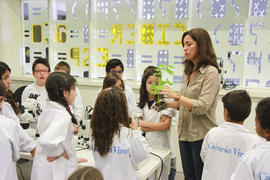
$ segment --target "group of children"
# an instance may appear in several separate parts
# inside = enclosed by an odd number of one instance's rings
[[[93,112],[90,127],[90,149],[94,155],[96,169],[83,168],[77,171],[78,165],[73,134],[78,132],[78,120],[82,119],[83,105],[75,80],[70,74],[70,67],[66,62],[60,62],[55,68],[55,72],[50,74],[50,66],[46,59],[39,58],[33,64],[32,69],[36,82],[27,86],[23,92],[21,100],[25,111],[32,113],[34,118],[37,122],[37,128],[39,136],[37,142],[27,135],[20,125],[20,115],[20,111],[12,93],[9,89],[10,85],[10,75],[11,71],[7,64],[0,62],[0,117],[1,161],[0,178],[9,179],[17,179],[16,168],[16,162],[19,158],[19,151],[31,152],[34,157],[31,175],[31,179],[54,179],[61,180],[91,176],[90,172],[95,172],[96,179],[136,179],[134,165],[148,157],[148,146],[163,149],[173,150],[170,135],[171,125],[175,115],[175,111],[169,108],[159,112],[154,109],[156,98],[151,89],[151,85],[157,83],[157,66],[148,66],[144,71],[140,88],[140,96],[136,105],[133,90],[122,80],[124,68],[122,62],[117,59],[109,60],[106,66],[106,75],[104,79],[102,88],[99,90]],[[248,131],[243,125],[244,120],[248,117],[251,110],[251,100],[246,91],[238,90],[227,93],[222,99],[224,107],[224,118],[226,122],[218,127],[212,129],[207,133],[202,146],[201,155],[204,165],[202,179],[266,179],[270,177],[269,160],[270,144],[262,139]],[[259,102],[256,108],[256,130],[259,136],[270,142],[270,98],[266,98]],[[172,151],[172,159],[164,162],[160,180],[175,179],[175,155]],[[149,179],[157,178],[153,174]],[[141,132],[145,132],[145,138]],[[255,145],[256,149],[251,150]]]

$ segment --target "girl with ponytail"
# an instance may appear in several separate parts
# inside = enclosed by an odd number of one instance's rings
[[[77,166],[77,160],[74,143],[73,136],[73,131],[72,124],[78,124],[75,118],[69,109],[69,107],[73,102],[76,96],[76,81],[73,77],[66,73],[58,72],[53,72],[48,78],[45,85],[48,95],[49,101],[46,102],[46,105],[38,121],[37,127],[40,135],[38,142],[36,154],[33,163],[32,171],[31,175],[31,179],[40,180],[44,179],[48,180],[52,179],[65,180],[76,170]]]

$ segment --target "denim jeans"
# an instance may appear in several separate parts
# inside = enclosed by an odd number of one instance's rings
[[[179,141],[180,154],[181,156],[183,170],[184,172],[185,180],[201,180],[202,173],[203,167],[203,163],[200,156],[201,147],[203,142],[203,140],[199,140],[199,141],[190,142],[184,141]]]

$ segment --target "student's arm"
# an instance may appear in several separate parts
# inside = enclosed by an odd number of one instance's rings
[[[141,128],[142,126],[142,130],[146,132],[153,131],[165,131],[169,129],[170,127],[171,121],[171,117],[167,116],[168,115],[163,115],[159,118],[161,118],[160,122],[156,123],[144,121],[140,120],[139,125]]]
[[[29,136],[26,132],[26,131],[23,130],[19,123],[17,123],[17,128],[19,135],[19,143],[20,151],[26,152],[30,152],[32,155],[32,157],[35,153],[36,143],[33,138]]]

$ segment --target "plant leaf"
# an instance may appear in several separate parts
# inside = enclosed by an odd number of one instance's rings
[[[174,73],[172,70],[168,69],[166,69],[166,70],[169,75],[173,75]]]
[[[174,83],[170,82],[167,78],[165,83],[171,85]]]

